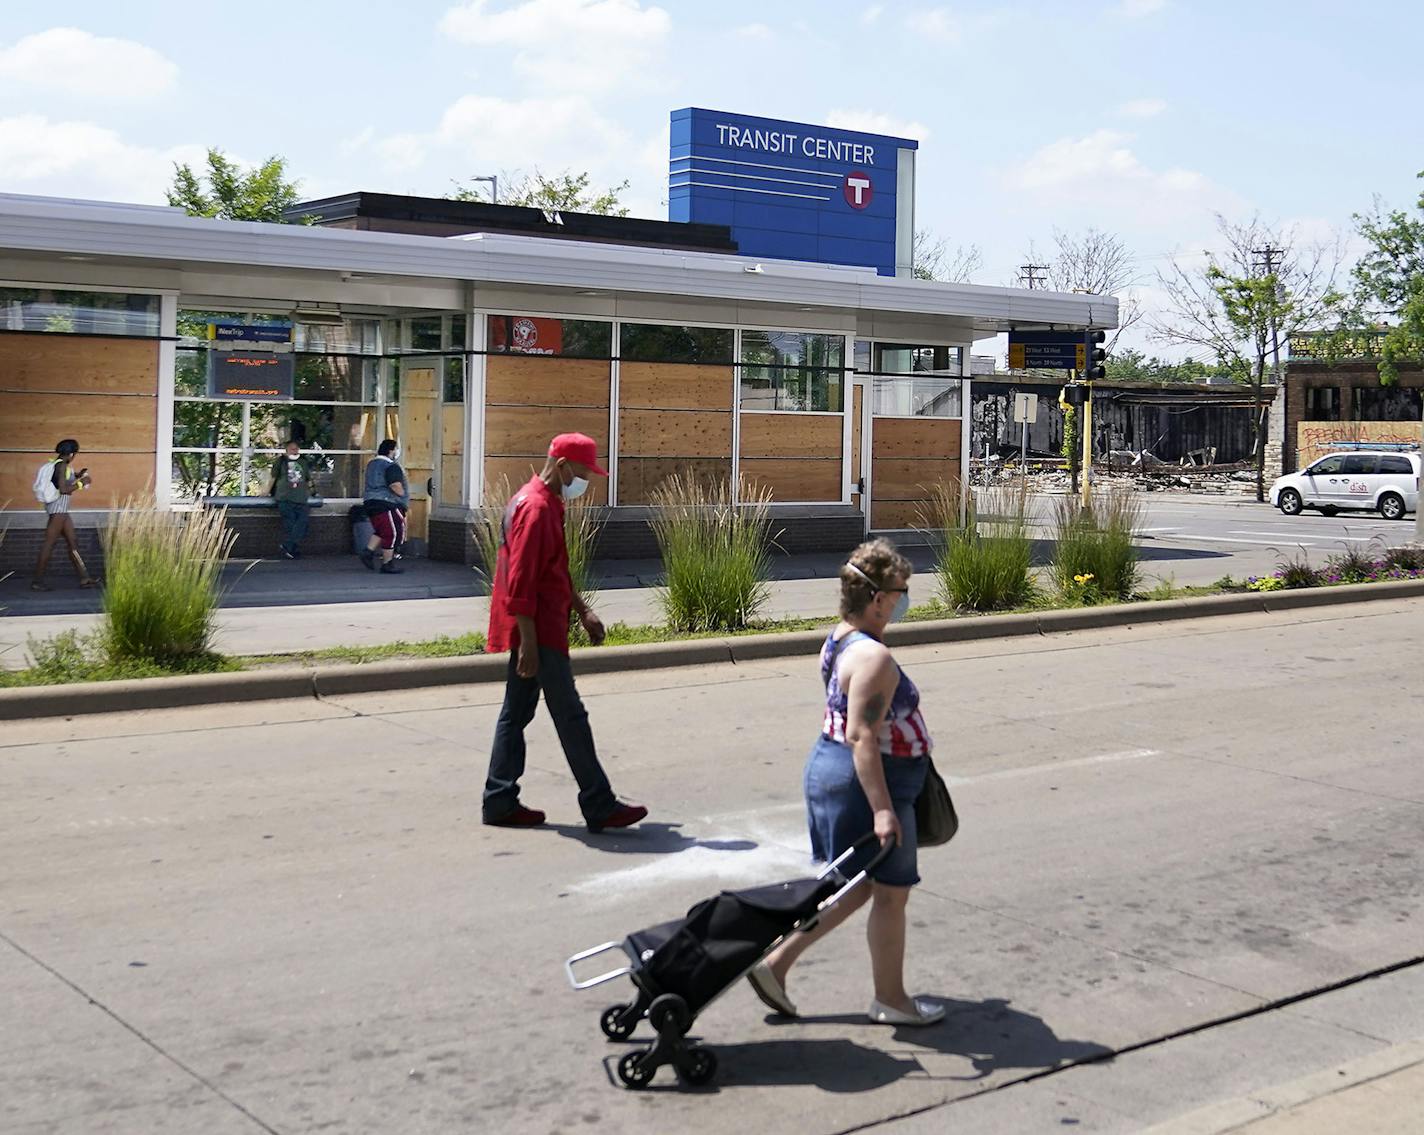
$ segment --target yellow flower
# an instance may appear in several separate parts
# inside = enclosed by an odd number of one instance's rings
[[[1074,581],[1079,585],[1085,585],[1095,578],[1093,574],[1090,573],[1086,574],[1078,574],[1074,576]]]

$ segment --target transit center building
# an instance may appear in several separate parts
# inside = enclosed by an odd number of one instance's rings
[[[588,494],[602,512],[602,555],[651,555],[648,510],[658,487],[673,473],[707,475],[771,497],[782,550],[846,549],[869,532],[915,528],[936,483],[963,485],[969,461],[970,352],[974,341],[1013,329],[1076,331],[1116,326],[1118,305],[1111,297],[925,281],[912,277],[915,141],[688,108],[672,113],[668,221],[606,217],[470,202],[361,193],[300,204],[285,224],[206,220],[166,207],[0,194],[0,471],[8,566],[25,567],[45,517],[29,493],[35,470],[62,437],[78,438],[95,487],[74,502],[75,523],[92,537],[117,505],[149,490],[168,508],[228,501],[240,555],[272,555],[277,521],[264,504],[271,465],[289,437],[318,456],[315,542],[332,550],[350,546],[346,506],[360,499],[363,468],[384,436],[398,439],[413,490],[409,529],[433,557],[473,562],[472,510],[541,465],[550,436],[574,429],[594,437],[611,475]]]

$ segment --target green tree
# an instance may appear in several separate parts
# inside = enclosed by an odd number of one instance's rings
[[[1379,319],[1391,322],[1379,351],[1378,370],[1384,385],[1396,383],[1401,365],[1424,366],[1424,192],[1420,193],[1414,215],[1401,209],[1385,212],[1377,199],[1371,212],[1354,216],[1358,232],[1369,247],[1353,269],[1356,303],[1350,322],[1361,328]]]
[[[1108,376],[1112,380],[1166,383],[1182,383],[1201,382],[1209,378],[1222,376],[1223,372],[1218,366],[1206,364],[1190,356],[1177,362],[1153,356],[1149,357],[1143,352],[1132,348],[1122,348],[1109,355],[1106,365]]]
[[[1280,351],[1293,333],[1334,323],[1344,298],[1335,286],[1341,258],[1339,242],[1310,244],[1296,240],[1293,230],[1275,230],[1256,217],[1237,225],[1218,215],[1217,226],[1221,241],[1218,251],[1208,251],[1201,261],[1174,260],[1169,270],[1158,273],[1158,285],[1167,299],[1152,324],[1155,337],[1166,343],[1203,349],[1215,357],[1218,371],[1250,387],[1254,404],[1253,429],[1258,501],[1264,501],[1265,443],[1268,407],[1265,394],[1267,359],[1274,361],[1272,377],[1278,384]]]
[[[227,157],[218,147],[210,147],[207,152],[205,172],[197,173],[186,163],[176,163],[174,179],[166,194],[169,205],[182,208],[191,216],[247,221],[284,223],[283,212],[299,201],[298,182],[288,179],[286,159],[276,156],[270,157],[257,168],[247,169]]]
[[[591,175],[587,172],[574,173],[567,170],[552,176],[545,175],[537,167],[530,173],[508,178],[511,187],[501,194],[499,204],[532,207],[553,212],[565,212],[620,216],[627,216],[630,210],[621,203],[620,196],[631,184],[626,180],[601,192],[590,189]],[[462,186],[458,184],[453,199],[467,201],[488,200],[490,191],[473,183]]]

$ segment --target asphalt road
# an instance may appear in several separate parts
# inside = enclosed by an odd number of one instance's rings
[[[547,719],[533,728],[526,800],[552,813],[544,831],[488,830],[477,823],[484,756],[501,691],[484,687],[9,724],[0,739],[0,1129],[9,1135],[182,1132],[646,1132],[733,1133],[1134,1131],[1196,1115],[1345,1063],[1384,1059],[1423,1034],[1424,769],[1417,737],[1421,697],[1414,675],[1424,604],[1403,601],[1062,636],[905,649],[963,819],[960,838],[922,854],[923,885],[912,900],[908,972],[914,989],[948,1004],[948,1021],[922,1033],[867,1024],[868,970],[860,929],[851,924],[807,956],[790,985],[805,1019],[772,1020],[744,987],[709,1007],[694,1031],[720,1051],[722,1076],[710,1091],[679,1091],[665,1071],[645,1094],[615,1087],[608,1066],[626,1048],[603,1040],[596,1019],[623,983],[579,995],[565,985],[561,961],[575,951],[674,916],[717,888],[766,882],[807,870],[799,771],[821,713],[813,659],[591,677],[582,685],[615,787],[654,810],[636,833],[587,836]]]

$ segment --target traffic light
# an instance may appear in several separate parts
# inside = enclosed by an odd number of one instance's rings
[[[1061,389],[1059,397],[1060,408],[1065,409],[1080,407],[1085,401],[1086,388],[1079,383],[1070,383]]]
[[[1100,346],[1106,339],[1105,331],[1100,330],[1090,330],[1085,332],[1085,365],[1083,369],[1083,376],[1087,382],[1106,378],[1105,362],[1106,358],[1105,350]]]

